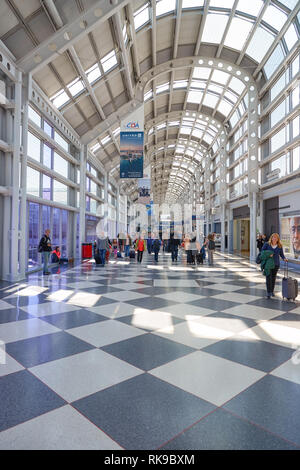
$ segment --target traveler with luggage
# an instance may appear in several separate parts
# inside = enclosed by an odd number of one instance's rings
[[[46,228],[45,233],[41,239],[39,244],[38,251],[40,253],[42,253],[43,267],[43,274],[46,275],[52,274],[48,271],[48,267],[49,257],[52,250],[51,244],[51,240],[49,236],[50,234],[50,230]]]
[[[95,256],[95,260],[96,264],[100,264],[101,266],[105,266],[106,254],[109,249],[109,242],[108,237],[105,236],[104,232],[101,232],[99,238],[97,238],[97,244]]]
[[[137,262],[142,263],[143,253],[146,249],[146,242],[142,236],[141,236],[137,239],[136,243],[135,248],[137,251]]]
[[[157,237],[156,236],[153,240],[152,245],[152,250],[154,253],[154,258],[155,262],[158,262],[158,255],[160,250],[161,244],[161,240]]]
[[[276,277],[280,266],[280,256],[286,263],[287,261],[284,254],[281,241],[279,236],[277,233],[273,233],[270,238],[268,242],[264,244],[262,248],[261,257],[261,267],[264,272],[266,276],[266,281],[267,297],[269,300],[271,296],[273,297],[275,296],[274,291],[276,281]]]
[[[208,249],[208,265],[212,266],[213,264],[213,256],[215,249],[214,234],[209,234],[207,238],[208,238],[207,251]]]

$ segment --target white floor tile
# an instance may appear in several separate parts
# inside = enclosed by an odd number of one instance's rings
[[[293,354],[290,360],[283,364],[279,367],[272,371],[271,374],[277,377],[296,383],[300,385],[300,348],[293,353]]]
[[[211,297],[214,298],[222,300],[235,302],[240,303],[246,303],[254,301],[260,298],[261,297],[250,295],[244,294],[240,294],[236,292],[234,292],[228,293],[230,292],[215,295]]]
[[[149,373],[203,399],[217,406],[221,406],[226,402],[263,377],[266,374],[256,370],[201,351],[197,351],[193,353],[150,371]]]
[[[262,322],[257,326],[247,330],[241,333],[241,336],[252,339],[258,341],[264,341],[283,346],[288,348],[297,349],[300,347],[300,329],[288,327],[283,325],[282,322],[272,322],[266,321]]]
[[[62,407],[7,430],[0,433],[0,449],[3,450],[123,450],[120,446],[73,408],[68,405]]]
[[[259,321],[265,321],[277,317],[281,313],[276,310],[266,308],[252,305],[242,304],[237,306],[223,310],[223,312],[242,317],[248,318]]]
[[[172,292],[167,294],[157,295],[156,297],[176,302],[180,302],[182,303],[189,302],[203,298],[205,296],[199,295],[197,295],[179,291],[175,291],[177,292]]]
[[[4,343],[8,343],[22,340],[35,337],[58,332],[61,330],[37,318],[32,319],[22,320],[23,321],[12,322],[0,325],[0,335],[1,341],[4,341]]]
[[[17,372],[24,369],[25,368],[9,355],[5,352],[5,345],[1,344],[1,341],[0,344],[0,377],[3,376],[13,373]]]
[[[191,315],[187,318],[186,322],[174,325],[172,324],[167,327],[158,330],[154,333],[167,339],[198,349],[200,349],[219,341],[223,340],[234,334],[226,330],[206,325],[201,323],[199,318]]]
[[[108,320],[102,322],[71,329],[68,330],[68,333],[91,344],[96,347],[102,347],[106,345],[121,341],[144,334],[146,332],[122,323],[115,320]]]

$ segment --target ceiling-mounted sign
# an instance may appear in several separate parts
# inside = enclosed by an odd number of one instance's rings
[[[143,178],[143,167],[144,145],[144,106],[141,106],[121,121],[120,132],[120,178]]]

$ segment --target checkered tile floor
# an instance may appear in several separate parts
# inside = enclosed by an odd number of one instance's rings
[[[18,284],[0,283],[0,339],[3,343],[0,363],[0,449],[182,449],[300,449],[300,302],[282,301],[280,293],[281,279],[278,277],[276,299],[265,299],[265,280],[257,267],[238,257],[216,254],[214,266],[189,267],[183,259],[173,265],[168,254],[161,254],[158,263],[154,263],[152,256],[145,255],[142,265],[122,260],[113,261],[103,268],[87,262],[48,277],[37,274]]]

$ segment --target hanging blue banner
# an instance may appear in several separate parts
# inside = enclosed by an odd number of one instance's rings
[[[144,140],[144,132],[120,132],[120,178],[143,178],[143,162]]]

